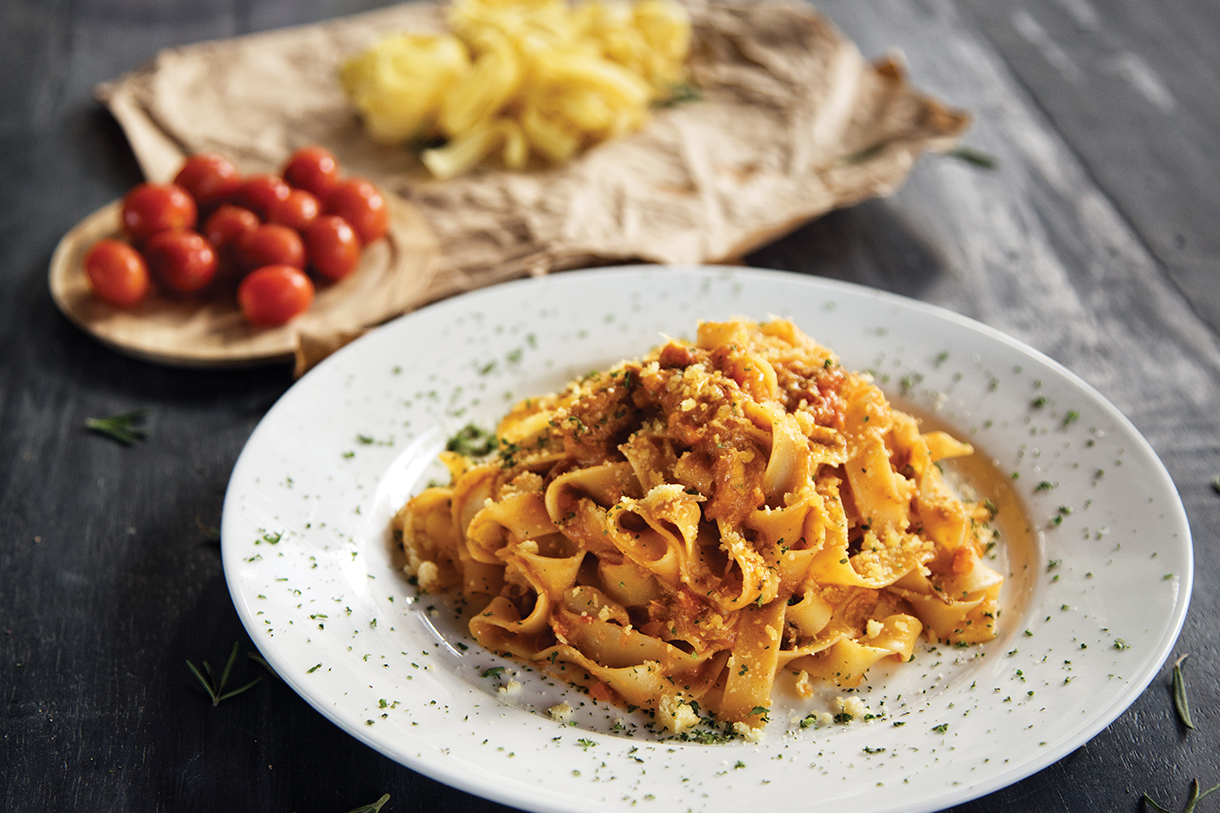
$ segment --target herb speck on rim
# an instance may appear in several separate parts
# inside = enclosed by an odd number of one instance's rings
[[[493,432],[479,427],[472,423],[469,423],[446,442],[446,450],[471,457],[480,457],[490,454],[498,448],[498,442]]]

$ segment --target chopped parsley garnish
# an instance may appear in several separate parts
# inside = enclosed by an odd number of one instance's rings
[[[494,434],[471,423],[465,426],[446,442],[446,450],[470,457],[479,457],[487,455],[496,450],[498,443]]]

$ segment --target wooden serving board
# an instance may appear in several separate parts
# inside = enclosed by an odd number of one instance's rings
[[[316,281],[317,294],[310,310],[285,325],[272,328],[256,327],[245,320],[236,302],[236,280],[218,278],[205,294],[194,296],[175,296],[153,288],[145,299],[131,309],[112,306],[93,295],[82,263],[90,247],[103,238],[120,238],[120,201],[115,201],[90,214],[63,237],[53,253],[49,275],[50,291],[57,306],[73,322],[113,349],[153,362],[188,367],[232,367],[290,360],[310,336],[354,333],[399,314],[424,293],[434,273],[437,254],[436,238],[413,206],[394,195],[385,196],[392,212],[388,236],[367,246],[356,270],[339,282]]]

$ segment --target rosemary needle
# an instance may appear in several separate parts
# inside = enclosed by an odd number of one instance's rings
[[[139,425],[150,412],[149,408],[140,408],[123,413],[103,418],[87,418],[84,425],[89,429],[108,436],[126,445],[132,445],[146,438],[148,433],[146,429]]]
[[[1173,696],[1175,708],[1182,723],[1188,729],[1195,729],[1190,714],[1184,679],[1181,666],[1188,656],[1187,654],[1180,657],[1174,664],[1172,680]]]
[[[958,147],[945,153],[945,155],[949,156],[984,169],[995,169],[999,163],[996,157],[984,152],[967,147]]]
[[[211,541],[220,541],[220,532],[218,528],[206,524],[200,516],[195,516],[195,524],[204,536]]]
[[[265,669],[274,677],[282,680],[278,674],[270,664],[259,654],[255,652],[248,652],[248,658]]]

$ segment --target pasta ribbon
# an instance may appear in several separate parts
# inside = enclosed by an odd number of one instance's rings
[[[960,500],[945,481],[936,461],[972,453],[971,447],[939,431],[922,433],[915,418],[892,407],[869,378],[843,369],[837,357],[786,321],[701,323],[695,343],[671,340],[645,356],[574,381],[562,392],[522,401],[497,427],[497,457],[484,461],[446,456],[454,483],[426,489],[402,508],[393,521],[406,553],[406,570],[425,591],[460,591],[471,612],[469,628],[478,643],[589,689],[594,698],[650,708],[660,726],[677,735],[700,722],[699,710],[726,724],[755,729],[765,724],[777,676],[784,670],[837,686],[854,687],[879,660],[910,661],[919,637],[963,645],[992,639],[1003,578],[982,560],[993,538],[984,506]]]
[[[437,179],[459,176],[494,155],[508,169],[525,169],[532,155],[548,163],[558,163],[593,145],[641,128],[652,104],[670,99],[686,77],[685,63],[690,47],[691,25],[684,7],[672,0],[588,0],[572,6],[563,0],[456,0],[448,11],[448,32],[389,36],[341,65],[340,82],[361,115],[370,137],[387,144],[444,139],[444,145],[422,151],[421,160]]]

